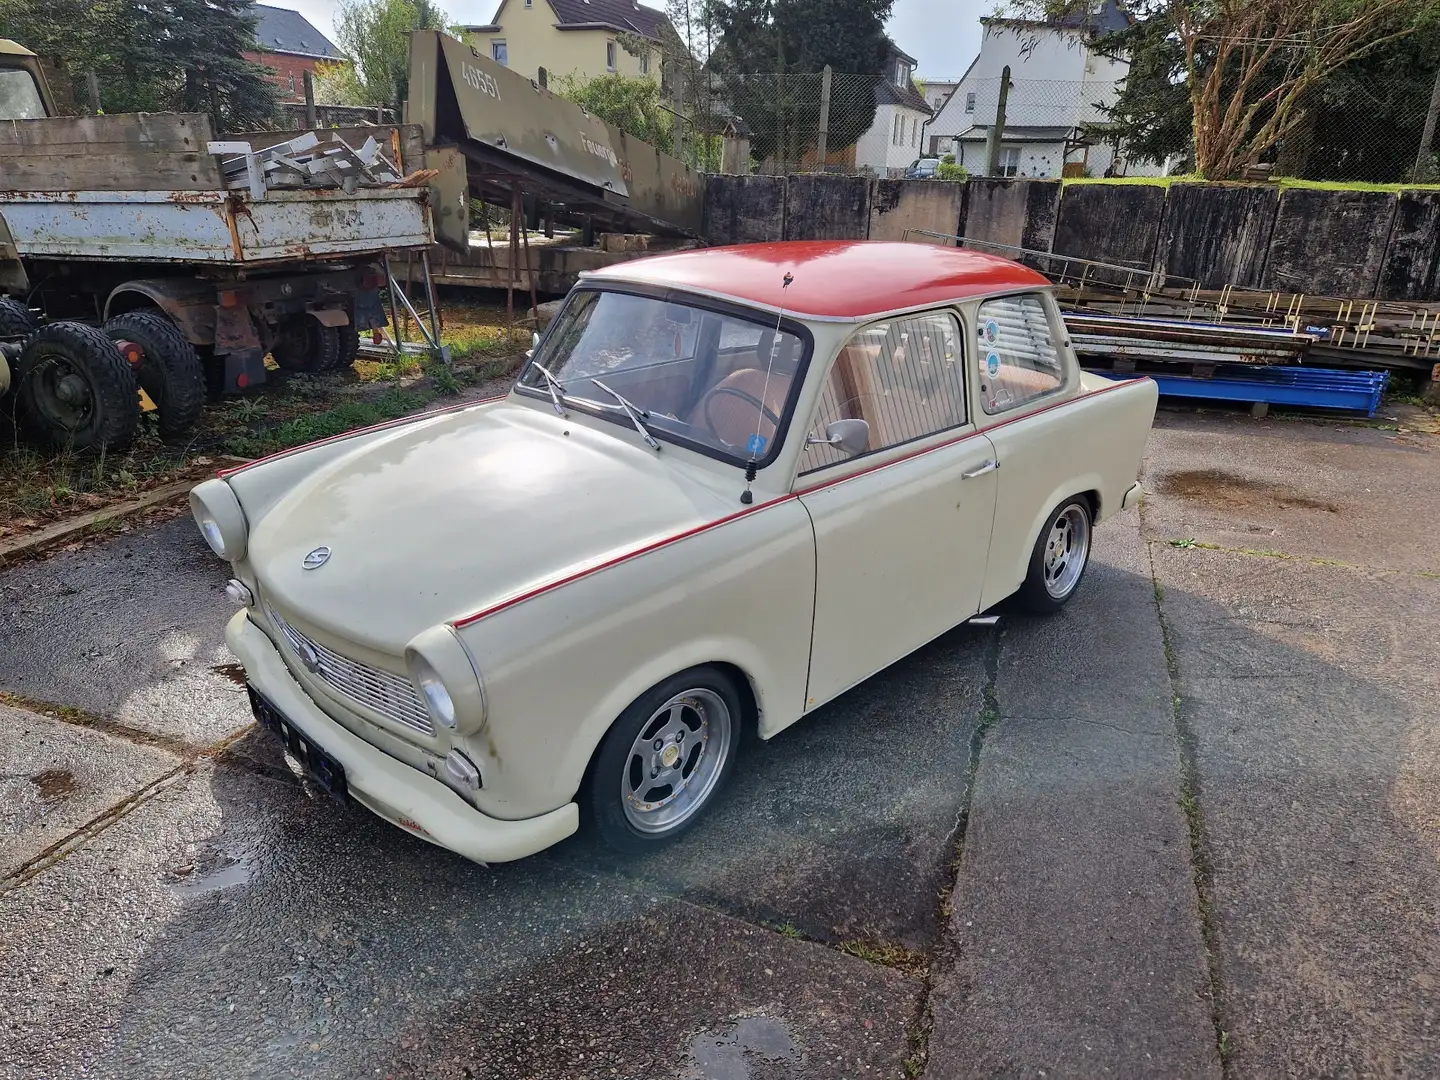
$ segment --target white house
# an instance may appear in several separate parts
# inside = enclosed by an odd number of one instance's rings
[[[995,121],[1003,68],[1011,67],[1011,82],[997,168],[997,175],[1033,177],[1128,175],[1160,175],[1160,163],[1124,159],[1106,136],[1107,118],[1102,106],[1112,104],[1129,67],[1127,60],[1100,52],[1094,43],[1101,35],[1128,27],[1134,19],[1114,0],[1101,0],[1084,13],[1037,21],[984,16],[981,51],[924,133],[927,152],[955,152],[957,162],[974,174],[984,174],[987,162],[987,141]]]
[[[894,47],[886,67],[886,78],[876,85],[877,112],[872,125],[855,144],[853,161],[844,163],[862,169],[868,169],[881,176],[898,175],[921,155],[922,130],[932,117],[932,109],[916,87],[913,78],[916,60]],[[833,156],[829,157],[831,164],[838,160]]]

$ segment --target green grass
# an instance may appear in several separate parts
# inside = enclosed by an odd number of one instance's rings
[[[225,444],[226,451],[241,457],[258,457],[396,418],[421,409],[439,395],[435,391],[424,388],[402,389],[395,388],[370,399],[347,402],[326,410],[296,417],[258,432],[232,435]]]

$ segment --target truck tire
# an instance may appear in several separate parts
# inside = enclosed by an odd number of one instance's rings
[[[204,370],[198,353],[171,319],[161,311],[142,310],[113,317],[104,324],[104,333],[112,340],[131,340],[145,352],[138,374],[139,383],[157,407],[161,439],[169,440],[186,434],[201,414],[207,394]]]
[[[339,337],[334,328],[326,327],[309,314],[290,317],[279,327],[279,333],[271,351],[277,365],[284,371],[312,373],[334,369],[338,361],[340,345]]]
[[[135,374],[115,343],[99,329],[73,322],[53,322],[37,330],[26,341],[19,356],[15,381],[20,421],[36,441],[55,449],[122,448],[133,439],[139,419],[138,388]]]
[[[39,322],[25,305],[9,297],[0,297],[0,338],[23,339],[39,328]]]
[[[360,332],[353,325],[337,328],[339,344],[336,368],[342,370],[351,368],[357,358],[360,344]]]

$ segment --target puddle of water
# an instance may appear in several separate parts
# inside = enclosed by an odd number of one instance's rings
[[[752,1062],[795,1061],[799,1056],[799,1051],[787,1026],[779,1021],[763,1015],[741,1018],[730,1030],[717,1035],[714,1031],[703,1031],[692,1040],[689,1052],[692,1064],[684,1075],[685,1080],[750,1080]]]
[[[248,883],[250,872],[248,865],[241,859],[222,864],[211,870],[191,876],[170,885],[176,892],[187,895],[198,895],[217,891]]]
[[[1159,477],[1155,489],[1159,493],[1173,496],[1218,509],[1273,507],[1284,509],[1301,509],[1337,513],[1341,510],[1336,504],[1314,498],[1302,492],[1279,483],[1253,479],[1216,469],[1203,469],[1169,473]]]
[[[53,800],[63,799],[74,793],[77,786],[71,771],[60,769],[51,769],[32,775],[30,779],[37,789],[42,798]]]
[[[237,663],[230,663],[213,666],[210,670],[242,687],[246,685],[246,674],[243,666]]]

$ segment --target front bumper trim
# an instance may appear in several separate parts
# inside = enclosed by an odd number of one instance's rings
[[[510,821],[490,817],[469,805],[449,787],[389,755],[354,735],[315,706],[290,674],[270,639],[250,620],[248,610],[240,610],[230,621],[225,632],[228,646],[241,661],[252,684],[295,726],[343,766],[350,795],[373,813],[415,835],[479,863],[512,861],[545,849],[574,833],[578,827],[578,805],[572,802],[539,817]]]
[[[1122,500],[1121,509],[1124,510],[1138,505],[1141,499],[1143,493],[1141,485],[1137,480],[1126,492]]]

